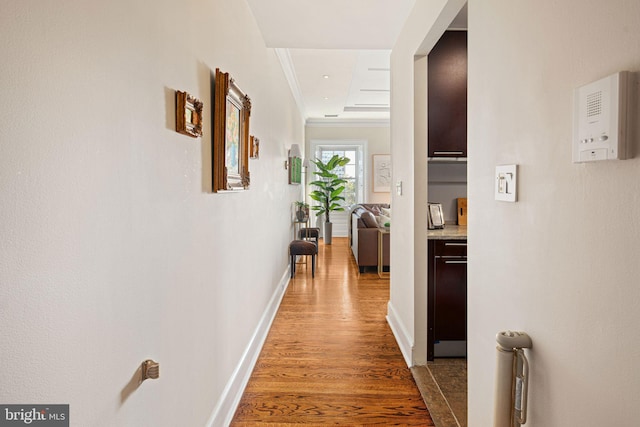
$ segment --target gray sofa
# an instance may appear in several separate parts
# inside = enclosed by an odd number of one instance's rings
[[[377,218],[382,212],[382,208],[390,208],[390,204],[359,204],[352,206],[351,210],[349,225],[349,240],[352,252],[361,273],[365,271],[368,267],[377,269],[378,263],[378,223]],[[389,247],[390,241],[390,234],[383,234],[383,264],[384,270],[388,270],[390,255]]]

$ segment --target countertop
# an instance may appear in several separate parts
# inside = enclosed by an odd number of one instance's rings
[[[449,225],[445,225],[445,229],[440,229],[428,230],[428,240],[467,240],[467,226]]]

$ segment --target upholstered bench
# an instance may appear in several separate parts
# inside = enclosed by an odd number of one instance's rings
[[[299,232],[299,238],[300,240],[304,240],[313,239],[317,245],[319,239],[320,229],[318,228],[301,228]]]
[[[315,277],[316,258],[318,251],[318,247],[316,243],[310,241],[302,240],[295,240],[290,243],[289,248],[289,252],[291,259],[291,278],[295,277],[296,261],[296,257],[303,255],[308,255],[312,256],[312,278]]]

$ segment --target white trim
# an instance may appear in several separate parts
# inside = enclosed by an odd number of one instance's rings
[[[290,280],[290,273],[287,268],[269,302],[251,339],[236,368],[231,376],[206,425],[208,427],[223,427],[229,425],[235,413],[254,368],[271,326]]]
[[[413,344],[411,336],[407,331],[394,309],[391,300],[388,303],[388,310],[386,318],[389,325],[395,337],[402,354],[408,367],[414,366],[412,360]]]
[[[292,92],[292,95],[297,105],[303,120],[307,120],[306,110],[305,106],[293,63],[290,54],[289,49],[283,48],[275,48],[274,51],[280,62],[286,79]]]
[[[390,119],[328,119],[308,118],[305,123],[307,127],[364,127],[362,128],[371,127],[390,127]]]

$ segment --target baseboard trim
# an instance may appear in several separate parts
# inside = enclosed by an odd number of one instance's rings
[[[278,309],[289,283],[290,277],[290,273],[287,268],[280,281],[280,282],[270,300],[250,341],[237,366],[227,384],[218,402],[206,424],[207,427],[223,427],[229,425],[235,413],[256,363]]]
[[[394,309],[393,305],[390,300],[388,303],[388,310],[386,318],[389,325],[392,331],[407,365],[409,367],[413,366],[412,356],[413,352],[413,340],[410,334],[408,333],[401,320]]]

